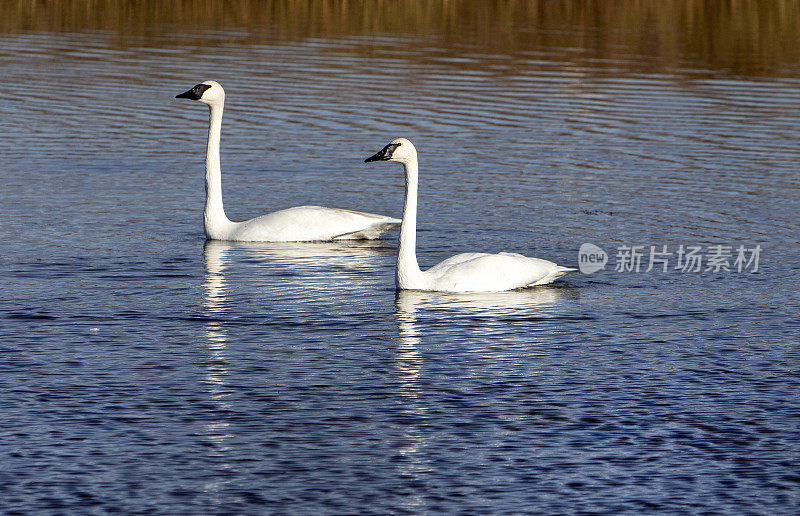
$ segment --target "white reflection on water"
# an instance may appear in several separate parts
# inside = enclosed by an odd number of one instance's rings
[[[208,342],[208,347],[214,358],[221,358],[227,338],[221,320],[225,312],[225,281],[224,272],[227,248],[220,247],[214,242],[207,242],[204,248],[205,275],[203,284],[204,294],[202,305],[204,313],[209,319],[205,326],[205,335]]]
[[[420,397],[421,391],[419,384],[420,372],[423,362],[419,349],[420,341],[419,332],[416,322],[416,308],[408,295],[411,291],[398,291],[396,298],[396,313],[399,337],[395,366],[398,376],[398,387],[402,405],[401,410],[403,414],[412,418],[423,418],[427,410]],[[423,473],[430,470],[427,457],[423,450],[423,435],[417,425],[403,425],[403,444],[396,450],[402,459],[398,463],[398,472],[403,477],[419,481]],[[402,503],[405,508],[413,513],[417,513],[425,501],[418,492],[403,498]]]
[[[538,316],[547,314],[542,309],[559,303],[566,300],[577,298],[578,291],[568,285],[543,286],[500,292],[450,293],[409,290],[398,291],[396,298],[396,304],[398,312],[417,313],[421,307],[440,308],[454,308],[467,309],[474,313],[484,313],[488,315],[498,315],[498,311],[502,312],[526,310],[533,310]]]
[[[204,296],[202,302],[203,313],[207,318],[204,329],[209,355],[205,365],[204,383],[209,387],[211,401],[216,410],[222,412],[230,410],[231,406],[226,399],[231,394],[226,385],[226,379],[229,375],[225,353],[228,338],[223,320],[226,313],[226,285],[224,272],[229,260],[227,249],[212,242],[207,242],[204,248],[205,277],[203,283]],[[203,426],[206,438],[211,445],[209,453],[217,457],[228,456],[232,447],[226,442],[232,438],[230,423],[220,420],[206,422]],[[222,498],[221,492],[230,481],[228,475],[215,477],[214,481],[205,484],[205,491],[213,495],[218,503]],[[219,464],[222,469],[232,471],[233,464],[226,462]]]
[[[288,266],[298,270],[305,271],[317,270],[329,266],[355,268],[375,265],[368,259],[375,256],[378,251],[386,249],[391,250],[392,245],[383,240],[363,241],[320,242],[242,242],[206,241],[205,250],[207,257],[210,252],[216,255],[231,253],[236,253],[249,262],[260,260],[267,260],[273,263]],[[232,261],[232,257],[227,260]]]
[[[421,414],[426,410],[421,405],[417,405],[419,394],[418,380],[422,361],[418,347],[420,343],[416,322],[414,306],[407,303],[408,297],[403,295],[406,291],[400,291],[396,299],[396,313],[399,336],[399,342],[397,350],[396,366],[399,376],[401,395],[407,403],[405,411],[414,414]]]
[[[480,335],[491,340],[493,334],[507,330],[507,321],[502,317],[515,315],[530,318],[546,318],[558,315],[557,307],[565,302],[577,299],[579,295],[578,289],[565,284],[557,286],[546,286],[503,292],[457,294],[408,290],[397,291],[395,303],[399,340],[396,368],[400,374],[400,384],[404,399],[415,400],[419,397],[418,381],[423,362],[419,347],[423,344],[424,330],[417,322],[417,313],[424,312],[434,315],[436,319],[455,322],[461,317],[478,317],[483,320],[480,326]],[[424,407],[409,407],[409,413],[424,413]],[[490,353],[490,349],[480,349],[482,354]],[[527,336],[532,340],[537,339],[533,333]]]
[[[370,241],[318,242],[299,243],[291,242],[269,243],[256,243],[238,242],[234,244],[224,243],[229,246],[234,245],[240,249],[246,249],[250,258],[267,260],[272,263],[289,267],[298,272],[310,272],[323,270],[329,274],[331,283],[341,276],[341,272],[371,269],[375,267],[374,259],[380,250],[389,250],[393,252],[392,245],[382,240]]]
[[[247,275],[241,277],[241,285],[237,279],[236,289],[246,288],[263,303],[279,300],[292,302],[292,310],[299,312],[316,303],[336,303],[353,295],[368,295],[386,286],[374,274],[383,261],[386,268],[390,263],[380,255],[395,254],[394,246],[384,241],[355,241],[348,242],[280,243],[208,242],[205,247],[213,253],[223,253],[230,254],[229,265],[235,268],[235,274],[246,271]],[[257,274],[253,274],[253,269],[262,268]]]
[[[487,326],[495,324],[504,327],[506,323],[496,321],[498,316],[518,314],[534,317],[552,316],[555,308],[566,301],[577,299],[579,290],[567,286],[531,288],[507,292],[458,294],[404,290],[396,292],[395,311],[399,338],[395,357],[399,395],[402,404],[401,411],[412,420],[418,419],[420,424],[403,424],[404,444],[398,448],[398,454],[402,457],[397,466],[400,476],[421,482],[427,472],[432,470],[426,448],[426,439],[421,428],[427,413],[424,389],[421,379],[424,363],[425,339],[425,324],[418,321],[418,315],[433,315],[437,320],[444,314],[444,319],[466,316],[485,317]],[[412,513],[418,512],[425,500],[419,493],[403,498],[403,506]],[[484,335],[490,337],[493,331],[485,331]],[[529,335],[530,341],[537,338],[533,335]],[[490,351],[483,349],[482,354]]]
[[[552,308],[566,301],[577,299],[579,295],[578,288],[566,284],[560,284],[553,286],[543,286],[503,292],[471,293],[448,293],[406,290],[396,292],[396,312],[399,325],[403,321],[413,324],[417,313],[422,309],[430,311],[446,311],[453,316],[464,315],[495,317],[503,315],[520,314],[537,317],[549,317],[554,315]]]

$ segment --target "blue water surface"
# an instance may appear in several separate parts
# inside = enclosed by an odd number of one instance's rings
[[[632,72],[629,61],[649,59],[620,50],[618,63],[577,66],[548,53],[509,61],[419,35],[333,35],[328,38],[244,43],[232,28],[184,33],[164,29],[160,37],[119,45],[113,33],[25,32],[0,35],[3,74],[0,207],[0,351],[0,505],[6,514],[374,514],[640,514],[644,513],[767,514],[795,512],[800,502],[800,378],[797,217],[800,207],[800,77],[795,69],[764,78],[690,68]],[[207,78],[221,82],[228,92],[222,139],[223,183],[227,214],[236,221],[294,205],[315,204],[402,216],[403,177],[399,166],[361,163],[394,137],[408,136],[420,150],[419,262],[424,268],[460,251],[513,251],[578,267],[580,244],[593,243],[609,254],[607,267],[593,274],[573,274],[551,286],[497,294],[394,292],[395,232],[374,243],[248,244],[205,242],[202,225],[206,108],[172,97]],[[675,253],[680,246],[730,246],[729,268],[682,272],[671,254],[667,272],[649,266],[650,246]],[[623,246],[644,246],[640,270],[617,271]],[[733,262],[738,246],[760,249],[759,262],[738,271]]]

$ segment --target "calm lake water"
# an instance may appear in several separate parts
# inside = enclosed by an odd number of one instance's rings
[[[451,2],[376,3],[365,13],[361,2],[295,2],[290,5],[98,2],[89,13],[82,1],[48,4],[7,2],[0,28],[3,130],[0,140],[0,286],[0,511],[9,514],[454,513],[773,514],[794,512],[800,505],[800,295],[800,171],[800,9],[796,2],[742,2],[711,13],[702,1],[610,4],[532,2],[454,6]],[[572,275],[549,287],[478,296],[394,291],[395,230],[378,242],[240,245],[205,241],[202,226],[206,107],[172,97],[207,78],[219,81],[228,92],[222,138],[223,187],[227,214],[237,221],[289,206],[316,204],[401,216],[404,179],[399,165],[367,166],[362,160],[399,135],[413,140],[420,154],[419,262],[424,268],[455,253],[513,251],[578,267],[580,245],[591,242],[609,255],[605,270]],[[703,259],[699,273],[677,268],[692,245]],[[643,245],[638,271],[627,250]]]

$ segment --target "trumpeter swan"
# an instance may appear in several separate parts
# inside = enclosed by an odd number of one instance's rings
[[[388,230],[398,226],[401,221],[391,217],[342,209],[337,209],[315,206],[303,206],[284,209],[242,222],[231,222],[224,213],[222,197],[220,161],[220,143],[221,125],[225,96],[223,88],[216,81],[206,81],[175,97],[199,101],[209,106],[210,122],[207,147],[205,183],[206,187],[206,201],[204,213],[204,225],[207,238],[214,240],[264,242],[320,241],[360,239],[375,239]]]
[[[418,163],[416,149],[410,141],[404,138],[397,138],[373,156],[367,158],[364,162],[381,161],[395,161],[404,165],[406,182],[405,201],[396,271],[396,285],[398,289],[453,292],[496,292],[549,283],[575,269],[563,267],[549,261],[511,253],[488,254],[484,253],[469,253],[459,254],[443,261],[425,271],[420,270],[415,253],[418,176]]]

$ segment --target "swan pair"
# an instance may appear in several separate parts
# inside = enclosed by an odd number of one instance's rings
[[[222,116],[225,96],[223,88],[216,81],[206,81],[175,97],[199,101],[209,106],[210,118],[206,159],[206,201],[204,214],[205,232],[208,239],[247,242],[275,242],[324,241],[354,239],[374,239],[394,227],[401,226],[400,241],[396,272],[396,285],[398,289],[457,292],[483,292],[502,291],[549,283],[574,269],[559,266],[552,262],[510,253],[489,254],[483,253],[465,253],[449,258],[425,271],[420,271],[415,254],[418,171],[417,151],[408,139],[400,138],[396,139],[365,161],[395,161],[404,165],[406,180],[406,188],[403,220],[381,215],[315,206],[302,206],[285,209],[242,222],[231,222],[225,214],[222,201],[220,159],[219,153]]]

